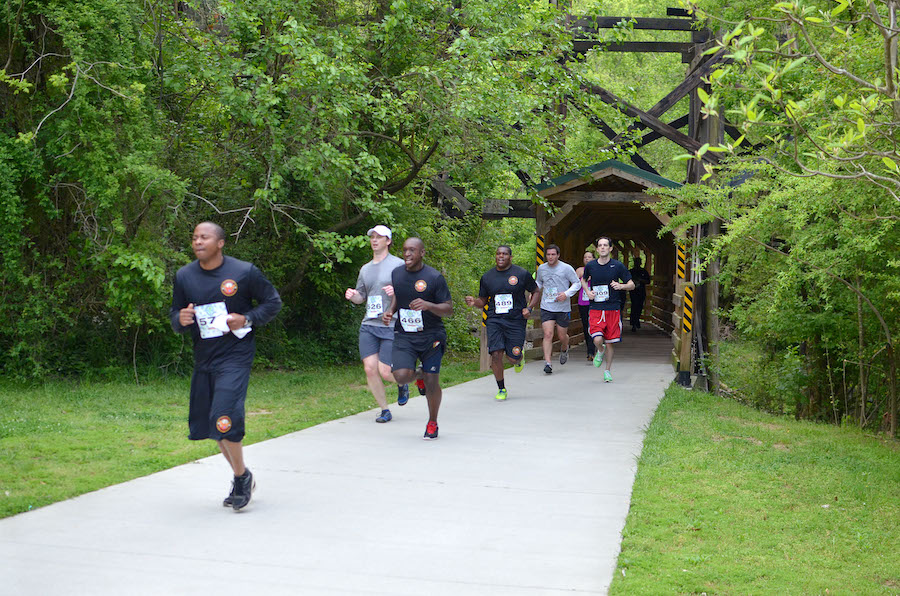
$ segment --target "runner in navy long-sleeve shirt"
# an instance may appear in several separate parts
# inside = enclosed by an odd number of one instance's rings
[[[242,447],[245,430],[244,404],[255,350],[254,329],[268,323],[280,310],[282,303],[278,292],[257,268],[251,264],[224,255],[225,231],[213,222],[203,222],[195,227],[191,244],[197,259],[176,272],[170,316],[172,328],[179,333],[190,333],[193,339],[194,369],[191,384],[189,414],[189,436],[191,440],[214,439],[235,473],[231,492],[222,503],[238,512],[249,503],[255,484],[252,474],[244,465]]]

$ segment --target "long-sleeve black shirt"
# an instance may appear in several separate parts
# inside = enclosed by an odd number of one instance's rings
[[[195,369],[208,371],[231,367],[250,367],[255,354],[255,332],[251,330],[243,339],[238,339],[232,332],[216,337],[201,337],[200,326],[212,321],[204,318],[201,310],[216,311],[215,307],[198,310],[193,324],[185,327],[179,323],[179,311],[192,303],[196,307],[224,303],[224,309],[229,313],[238,313],[250,318],[254,329],[267,323],[281,310],[282,302],[276,289],[254,265],[225,255],[222,265],[212,270],[205,270],[195,261],[183,267],[176,272],[170,316],[172,328],[179,333],[192,333]],[[215,335],[214,331],[205,334]]]

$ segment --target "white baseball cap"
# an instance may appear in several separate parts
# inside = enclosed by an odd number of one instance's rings
[[[379,224],[371,228],[367,231],[367,236],[370,236],[374,232],[389,239],[392,239],[392,233],[391,229],[384,225]]]

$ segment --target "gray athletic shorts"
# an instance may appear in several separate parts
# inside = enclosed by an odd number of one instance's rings
[[[570,323],[571,313],[569,312],[558,312],[541,309],[541,324],[551,321],[555,321],[558,326],[567,329]]]
[[[379,361],[389,366],[392,364],[392,352],[394,336],[394,332],[393,325],[389,326],[379,325],[361,325],[359,332],[359,350],[361,359],[363,359],[377,353],[379,357]]]

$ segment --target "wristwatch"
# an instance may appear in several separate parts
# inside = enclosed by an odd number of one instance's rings
[[[249,316],[245,315],[245,322],[243,326],[243,328],[248,328],[252,327],[252,321]]]

